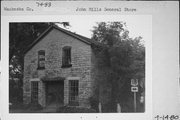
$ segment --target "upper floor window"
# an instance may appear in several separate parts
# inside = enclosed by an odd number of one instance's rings
[[[72,66],[71,61],[71,47],[67,46],[66,46],[64,48],[63,46],[62,59],[62,67],[71,67]]]
[[[38,69],[45,69],[45,51],[44,50],[40,50],[39,52],[38,50]]]

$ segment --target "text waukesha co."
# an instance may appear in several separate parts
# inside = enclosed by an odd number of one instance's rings
[[[4,7],[4,10],[7,11],[24,11],[24,8],[20,7]]]

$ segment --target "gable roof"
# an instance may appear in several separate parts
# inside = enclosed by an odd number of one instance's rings
[[[57,26],[53,25],[48,28],[35,40],[34,41],[32,44],[30,44],[24,52],[25,55],[31,48],[34,48],[32,47],[38,43],[38,42],[42,40],[42,38],[44,38],[51,30],[56,29],[62,32],[75,38],[81,41],[82,42],[83,42],[89,45],[93,45],[101,47],[103,47],[103,45],[96,41],[83,36],[77,34],[61,28]]]

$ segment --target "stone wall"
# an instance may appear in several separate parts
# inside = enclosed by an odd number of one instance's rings
[[[31,93],[30,80],[34,78],[38,78],[40,79],[39,90],[39,102],[42,106],[45,106],[45,86],[43,82],[42,83],[41,78],[48,76],[49,77],[64,77],[66,78],[64,82],[64,104],[68,104],[68,96],[69,90],[68,85],[68,77],[79,77],[79,96],[80,106],[89,107],[89,103],[88,99],[91,95],[92,93],[92,89],[91,70],[91,65],[92,61],[91,57],[92,55],[92,51],[91,46],[68,35],[56,29],[53,29],[40,41],[35,45],[25,54],[24,61],[25,61],[24,66],[24,87],[23,85],[24,93],[24,103],[27,104],[30,102]],[[66,68],[61,68],[62,62],[62,48],[65,46],[71,46],[71,55],[72,67]],[[45,69],[43,70],[37,70],[38,60],[38,51],[41,50],[45,50]]]

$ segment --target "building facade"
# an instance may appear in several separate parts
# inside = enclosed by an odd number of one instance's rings
[[[42,106],[45,107],[52,104],[56,106],[60,106],[64,105],[75,106],[90,107],[89,99],[93,92],[93,87],[95,79],[96,59],[95,55],[94,48],[99,47],[98,43],[82,36],[76,34],[63,29],[56,26],[51,26],[41,35],[35,40],[35,42],[30,45],[25,52],[24,57],[24,68],[23,91],[23,100],[25,104],[34,103],[38,103]]]

